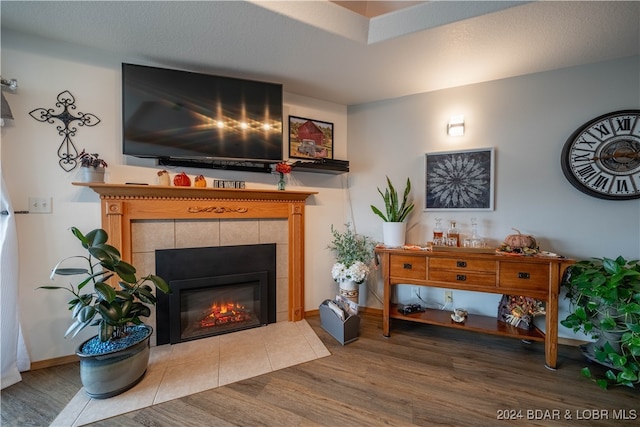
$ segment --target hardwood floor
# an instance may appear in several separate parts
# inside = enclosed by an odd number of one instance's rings
[[[559,370],[551,371],[544,367],[544,348],[542,343],[525,344],[519,340],[392,320],[391,338],[383,338],[380,317],[366,314],[362,316],[360,339],[343,347],[320,327],[318,315],[306,319],[331,352],[331,356],[164,403],[92,424],[96,426],[312,426],[316,425],[473,426],[515,425],[522,426],[591,426],[636,425],[640,416],[640,395],[637,390],[624,387],[604,391],[580,376],[579,369],[587,365],[578,348],[561,345],[559,349]],[[23,373],[23,381],[2,391],[1,426],[48,426],[80,387],[78,367],[76,363]]]

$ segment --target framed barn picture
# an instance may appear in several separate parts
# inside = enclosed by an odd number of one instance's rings
[[[431,153],[425,154],[425,203],[424,210],[428,211],[447,210],[466,210],[489,211],[494,210],[494,148],[484,148],[468,150]]]
[[[294,116],[289,116],[289,158],[319,159],[333,159],[333,123],[330,123],[317,120]]]

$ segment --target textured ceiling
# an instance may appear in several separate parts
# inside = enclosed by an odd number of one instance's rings
[[[283,83],[285,91],[347,105],[362,103],[640,54],[640,2],[548,1],[524,2],[492,1],[429,1],[369,18],[328,1],[291,1],[275,2],[253,1],[129,1],[37,2],[4,0],[0,3],[2,31],[11,30],[113,52],[120,58],[133,58],[162,66]]]

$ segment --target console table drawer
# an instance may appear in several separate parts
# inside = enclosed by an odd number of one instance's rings
[[[425,257],[421,257],[397,255],[390,255],[390,273],[392,277],[409,278],[424,280],[426,279],[426,266],[427,260]]]
[[[521,262],[517,263],[512,263],[502,262],[500,265],[500,272],[499,276],[500,282],[500,287],[517,288],[531,290],[540,290],[545,291],[549,289],[549,265],[545,264]]]
[[[429,262],[429,268],[432,269],[470,271],[493,273],[495,274],[496,268],[496,262],[494,261],[473,259],[455,258],[431,258]]]
[[[496,286],[496,278],[495,274],[488,273],[470,272],[446,270],[440,270],[429,268],[429,280],[434,281],[446,282],[482,286]]]

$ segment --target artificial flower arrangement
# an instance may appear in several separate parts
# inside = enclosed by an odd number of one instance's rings
[[[287,174],[291,173],[292,169],[292,165],[291,165],[285,161],[278,163],[275,167],[275,171],[279,173],[278,190],[285,190],[285,184],[284,175]]]
[[[287,174],[291,173],[292,169],[292,166],[286,162],[282,162],[277,164],[275,170],[282,175],[283,174]]]
[[[499,305],[499,319],[511,325],[524,329],[530,329],[533,325],[533,317],[546,314],[543,302],[534,298],[522,296],[508,295],[503,295]]]
[[[341,282],[351,280],[359,284],[364,282],[368,275],[369,271],[369,267],[361,261],[356,261],[349,267],[342,263],[338,262],[334,264],[331,271],[333,279],[337,282]]]
[[[375,244],[369,237],[355,233],[350,224],[346,224],[346,231],[342,233],[331,226],[331,231],[333,239],[329,249],[333,250],[336,256],[336,262],[332,268],[332,278],[337,282],[341,282],[347,280],[352,280],[357,283],[361,283],[365,281],[370,271],[369,265],[373,258],[373,251]]]

